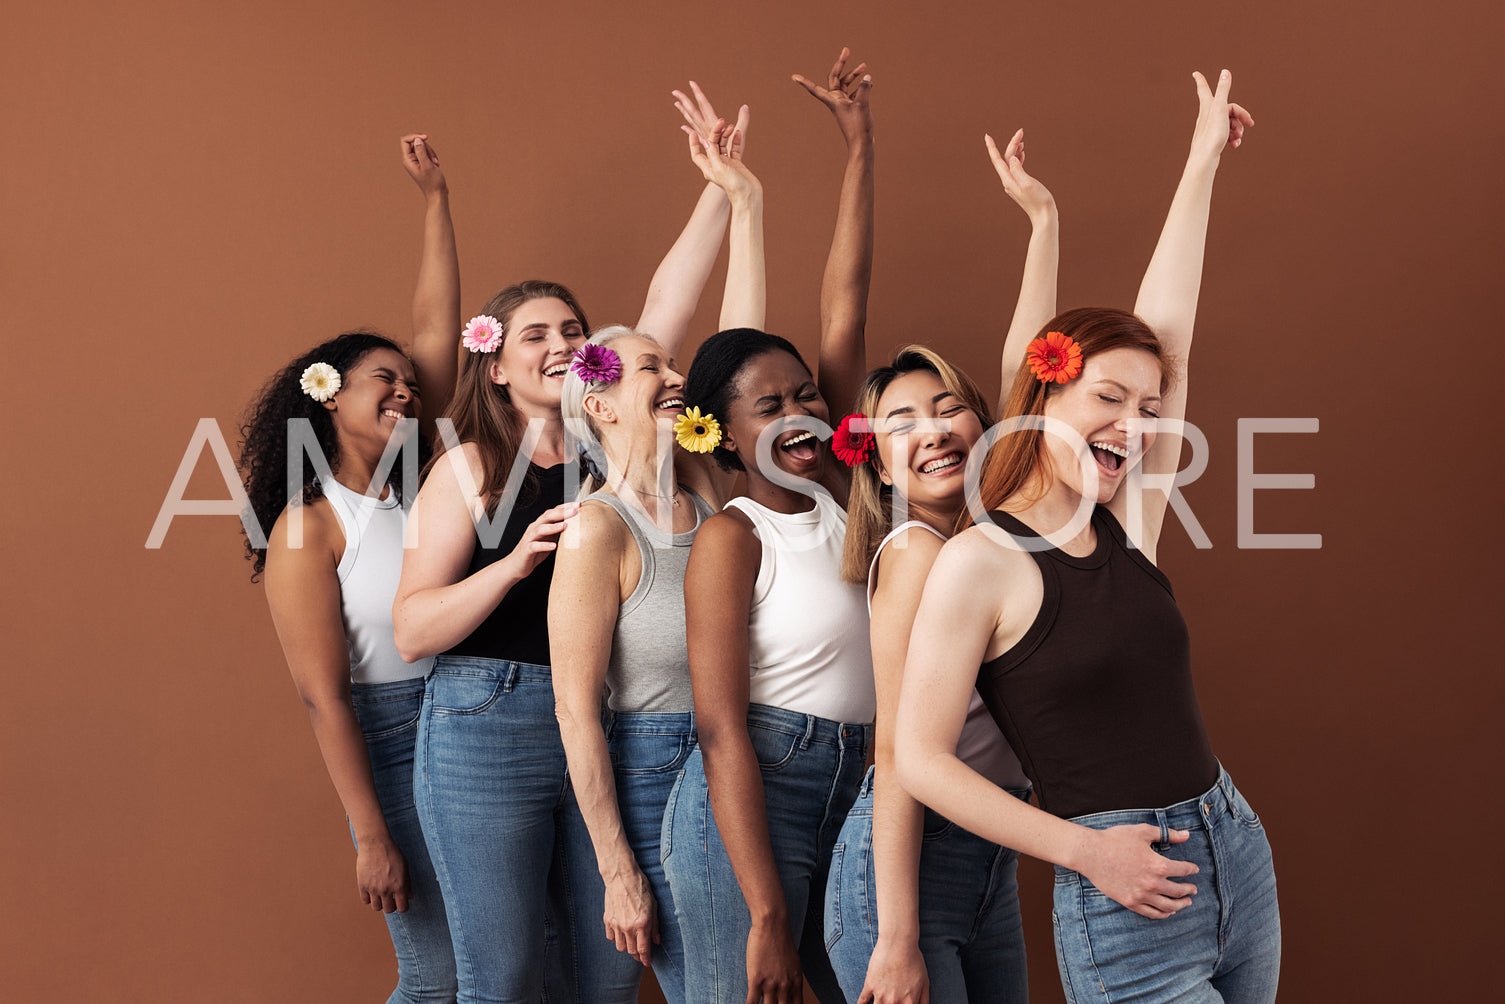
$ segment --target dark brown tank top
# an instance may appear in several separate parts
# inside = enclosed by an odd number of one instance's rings
[[[1123,528],[1108,510],[1098,505],[1091,516],[1098,542],[1092,555],[1080,559],[1053,548],[1032,552],[1045,586],[1040,611],[1023,638],[1012,649],[980,666],[977,688],[1033,784],[1043,809],[1064,818],[1112,810],[1165,807],[1200,795],[1216,782],[1218,772],[1199,709],[1191,673],[1189,635],[1166,577],[1137,549],[1127,548]],[[1039,536],[1012,515],[996,510],[991,515],[1000,526],[1021,538]]]

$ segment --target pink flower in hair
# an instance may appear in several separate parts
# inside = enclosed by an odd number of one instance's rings
[[[462,336],[462,345],[471,352],[480,353],[489,353],[499,347],[502,341],[502,325],[494,318],[488,315],[478,315],[470,320],[465,327]]]
[[[622,369],[619,354],[608,347],[595,344],[586,344],[575,353],[570,369],[586,384],[610,384],[620,379]]]

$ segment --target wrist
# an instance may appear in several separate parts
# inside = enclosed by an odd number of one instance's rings
[[[734,211],[753,212],[761,210],[763,193],[760,186],[751,186],[746,189],[740,190],[734,194],[729,194],[729,200]]]
[[[385,845],[389,846],[394,844],[392,838],[384,820],[378,820],[363,827],[352,824],[352,833],[359,849],[366,850]]]
[[[1058,863],[1064,867],[1082,874],[1087,874],[1097,855],[1098,842],[1101,838],[1101,831],[1073,824],[1076,830],[1061,859]]]
[[[773,905],[753,906],[749,904],[752,930],[765,934],[774,931],[788,930],[788,918],[787,911],[783,905]]]
[[[880,921],[878,935],[875,946],[875,951],[907,951],[911,948],[918,948],[919,930],[917,918],[909,918],[913,923],[887,924]]]
[[[1048,232],[1058,226],[1059,220],[1058,210],[1052,198],[1046,203],[1033,209],[1029,213],[1032,229],[1036,232]]]

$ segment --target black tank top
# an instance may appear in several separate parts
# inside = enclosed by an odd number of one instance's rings
[[[549,665],[548,603],[555,556],[551,551],[526,578],[513,586],[483,622],[447,654],[483,657],[544,665]],[[482,547],[478,537],[466,575],[470,575],[508,556],[521,540],[528,526],[546,511],[564,501],[564,465],[544,468],[530,463],[529,476],[524,481],[499,543],[495,548]],[[505,496],[498,507],[499,511],[509,502]]]
[[[1053,548],[1032,553],[1045,587],[1040,612],[1022,639],[1011,650],[981,666],[976,688],[1018,756],[1045,810],[1064,818],[1112,810],[1165,807],[1200,795],[1215,783],[1218,772],[1198,706],[1191,672],[1189,636],[1167,578],[1137,549],[1128,549],[1122,527],[1108,510],[1098,505],[1091,516],[1098,542],[1092,555],[1080,559]],[[1039,536],[1009,513],[990,513],[998,524],[1021,538]]]

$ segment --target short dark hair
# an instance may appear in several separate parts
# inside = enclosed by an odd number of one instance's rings
[[[736,398],[735,383],[743,368],[754,358],[775,351],[783,351],[794,357],[806,371],[811,371],[796,347],[786,339],[752,328],[733,328],[718,332],[703,343],[696,353],[686,379],[685,398],[687,406],[698,408],[724,423],[729,403]],[[711,455],[723,470],[746,470],[736,453],[718,445]]]

